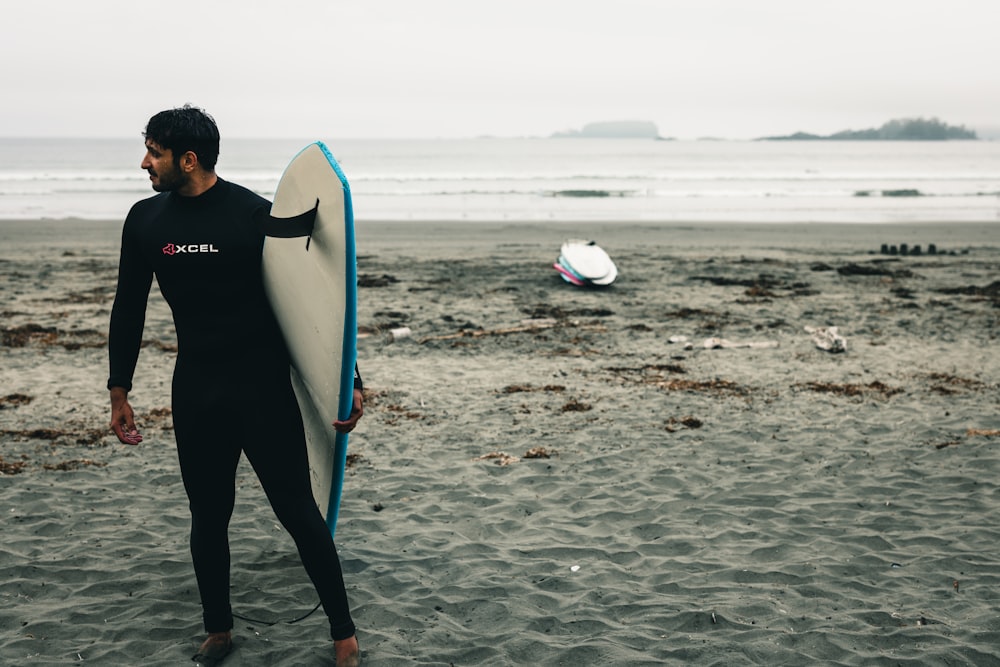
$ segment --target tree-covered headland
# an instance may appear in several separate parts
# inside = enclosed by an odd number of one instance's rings
[[[882,141],[932,141],[955,140],[978,140],[977,133],[962,126],[949,125],[936,118],[911,118],[891,120],[878,128],[859,130],[845,130],[829,135],[819,135],[802,132],[784,136],[766,137],[762,140],[806,140],[863,141],[873,140]]]

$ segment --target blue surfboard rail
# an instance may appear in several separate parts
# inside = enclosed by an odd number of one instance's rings
[[[353,207],[350,188],[347,178],[331,151],[321,140],[316,142],[343,186],[345,214],[345,267],[346,303],[344,323],[338,418],[344,420],[350,416],[353,405],[354,371],[357,359],[357,265]],[[326,515],[326,522],[331,534],[335,536],[346,466],[348,442],[348,434],[337,432],[335,438],[334,470]]]

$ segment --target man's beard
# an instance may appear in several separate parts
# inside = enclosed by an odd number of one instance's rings
[[[185,185],[188,181],[187,177],[175,164],[169,172],[164,174],[149,170],[151,175],[155,174],[159,181],[152,184],[152,188],[157,192],[165,192],[174,191]]]

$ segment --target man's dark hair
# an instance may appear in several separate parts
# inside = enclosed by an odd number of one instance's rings
[[[180,157],[188,151],[195,153],[199,162],[206,171],[213,171],[219,155],[220,134],[213,118],[202,109],[186,104],[182,107],[159,112],[150,119],[142,136],[173,152],[174,164],[179,164]]]

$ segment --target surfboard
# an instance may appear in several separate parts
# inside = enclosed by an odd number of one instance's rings
[[[607,286],[612,284],[618,278],[618,271],[616,265],[612,264],[610,270],[603,278],[595,279],[591,279],[590,283],[597,286]]]
[[[308,145],[293,158],[280,179],[269,216],[265,213],[259,221],[266,233],[262,262],[265,289],[291,355],[291,377],[305,426],[312,492],[331,532],[335,534],[346,464],[348,437],[335,431],[331,422],[351,415],[357,336],[357,275],[353,212],[349,184],[334,156],[322,141]]]
[[[593,241],[570,239],[562,245],[558,262],[557,271],[561,267],[578,279],[582,285],[607,286],[614,282],[618,276],[618,269],[607,253]]]
[[[593,241],[579,240],[570,240],[561,245],[561,255],[568,263],[576,274],[587,280],[597,280],[606,278],[615,268],[614,263],[605,251]]]
[[[557,262],[552,265],[559,273],[561,278],[566,282],[570,283],[577,286],[582,286],[586,283],[570,270],[565,267],[558,262]]]

